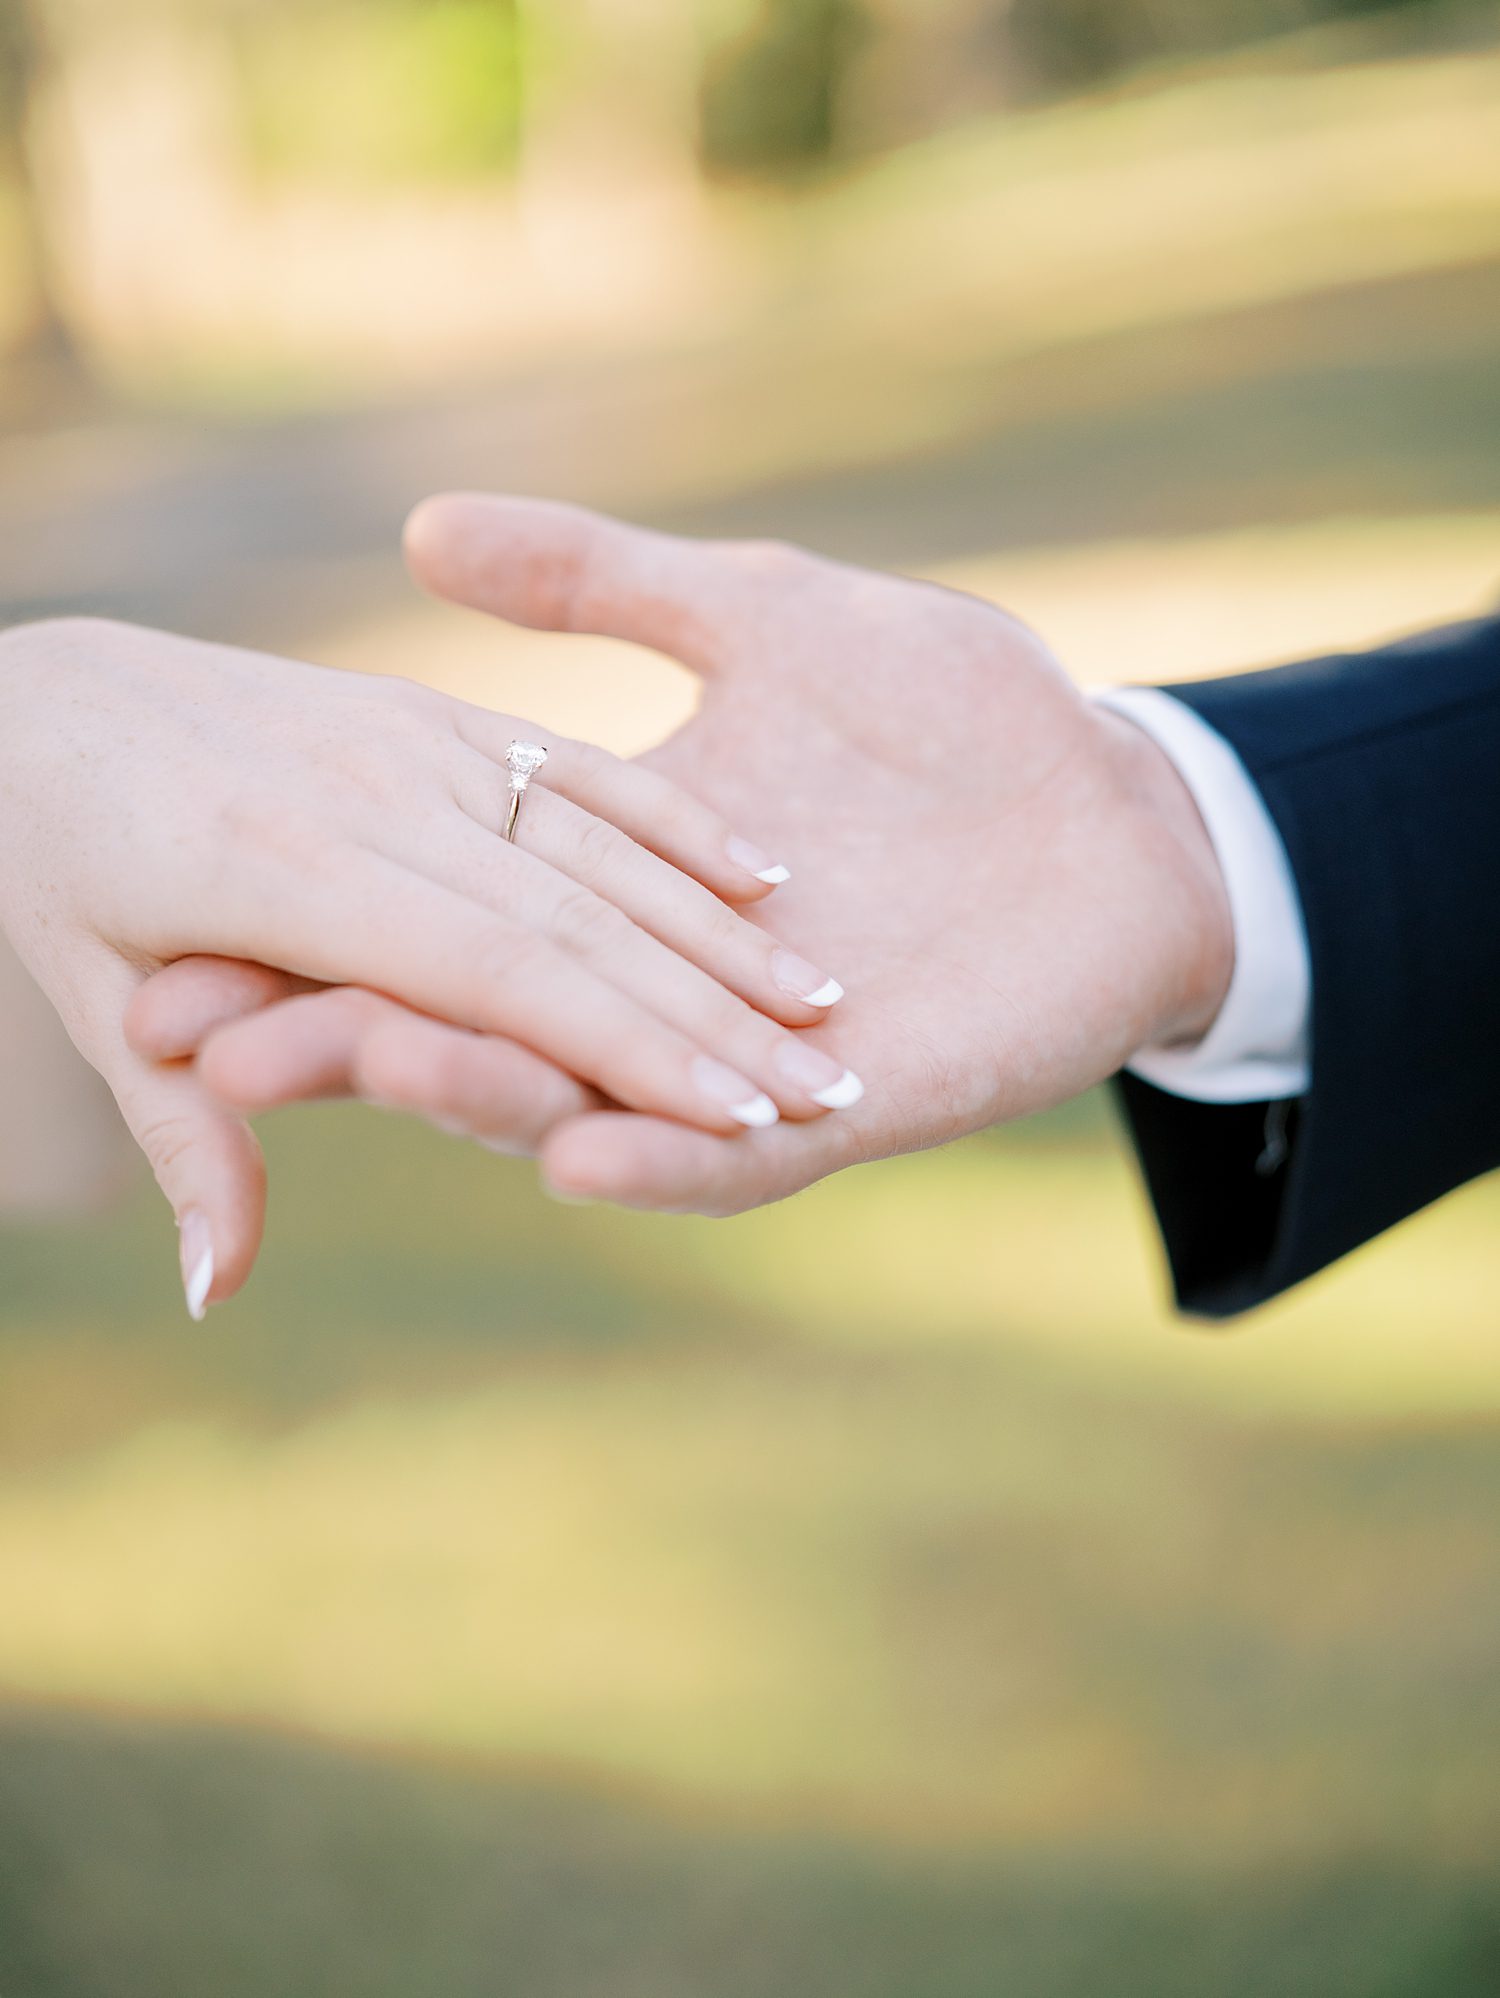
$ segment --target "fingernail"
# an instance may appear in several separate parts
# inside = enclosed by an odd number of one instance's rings
[[[188,1311],[195,1322],[202,1322],[215,1273],[214,1249],[207,1219],[200,1210],[190,1209],[182,1217],[179,1225],[181,1270]]]
[[[806,960],[784,949],[777,949],[772,956],[771,965],[774,979],[783,991],[807,1004],[821,1008],[831,1007],[845,995],[842,985]]]
[[[699,1056],[694,1059],[693,1072],[696,1085],[707,1098],[727,1109],[732,1118],[751,1128],[764,1128],[779,1122],[779,1113],[774,1102],[747,1079],[726,1065],[706,1056]]]
[[[846,1109],[859,1102],[865,1091],[859,1077],[836,1060],[805,1042],[793,1040],[782,1043],[777,1054],[778,1066],[789,1082],[804,1090],[816,1104],[831,1110]]]
[[[790,879],[790,872],[786,867],[775,862],[770,855],[752,843],[736,836],[729,840],[727,850],[731,860],[765,884],[778,885]]]

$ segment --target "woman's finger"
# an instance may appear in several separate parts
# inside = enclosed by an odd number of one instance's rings
[[[769,1125],[779,1117],[776,1104],[757,1083],[651,1012],[544,933],[365,848],[325,846],[300,874],[296,897],[263,896],[245,915],[248,931],[239,947],[262,960],[271,949],[301,975],[326,983],[347,982],[382,990],[442,1019],[515,1039],[624,1104],[724,1132]],[[563,882],[574,901],[572,921],[580,931],[609,922],[631,926],[617,911]],[[483,840],[473,823],[454,809],[447,822]],[[512,857],[548,874],[530,856]]]
[[[124,1025],[127,1042],[137,1054],[156,1062],[192,1057],[212,1031],[311,988],[310,982],[271,968],[241,960],[213,957],[188,957],[166,966],[138,987],[127,1008]]]
[[[791,876],[787,865],[736,830],[717,812],[668,779],[637,763],[627,762],[594,745],[549,735],[541,736],[549,756],[535,785],[613,824],[636,843],[731,903],[744,904],[761,900]],[[504,760],[516,731],[511,719],[455,703],[455,725],[464,740],[497,767],[493,795],[497,809],[482,813],[485,822],[503,813],[509,794]]]
[[[610,896],[597,895],[521,848],[507,848],[463,814],[453,813],[398,832],[393,855],[448,888],[559,944],[567,955],[750,1080],[781,1113],[801,1120],[853,1105],[864,1092],[858,1078],[802,1034],[793,1033],[735,995],[719,981],[635,925]],[[554,800],[557,811],[572,814],[581,844],[573,869],[596,877],[609,867],[652,869],[661,867],[611,828]],[[768,960],[767,939],[755,947]],[[601,1076],[589,1075],[616,1096]]]
[[[711,892],[610,823],[553,792],[550,785],[531,784],[516,826],[515,845],[614,905],[636,925],[765,1014],[796,1028],[820,1023],[843,995],[843,986],[826,971],[790,951]],[[459,774],[459,802],[492,840],[501,830],[504,803],[483,780],[487,764],[472,758]],[[431,827],[405,828],[407,841],[415,850]],[[485,871],[500,877],[491,860]]]

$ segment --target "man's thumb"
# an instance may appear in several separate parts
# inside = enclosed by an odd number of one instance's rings
[[[712,675],[723,651],[724,627],[746,608],[742,573],[720,547],[640,528],[560,502],[473,494],[446,494],[421,502],[406,522],[403,548],[416,581],[431,594],[537,630],[586,633],[628,641],[666,653],[701,675]]]

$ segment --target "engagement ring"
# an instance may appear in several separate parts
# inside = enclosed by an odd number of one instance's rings
[[[504,837],[513,843],[522,800],[531,779],[547,760],[549,750],[544,746],[514,739],[508,747],[505,760],[510,782],[510,801]]]

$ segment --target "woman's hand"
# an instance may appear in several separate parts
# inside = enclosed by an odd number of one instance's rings
[[[260,1191],[253,1141],[237,1120],[211,1108],[194,1076],[153,1068],[126,1046],[122,1021],[135,989],[157,967],[193,952],[256,960],[312,981],[362,985],[461,1026],[507,1036],[610,1101],[723,1135],[786,1118],[812,1119],[852,1098],[843,1067],[786,1030],[822,1021],[840,988],[725,904],[759,901],[785,873],[669,780],[576,743],[547,738],[552,754],[527,796],[513,846],[503,840],[508,742],[535,729],[404,682],[346,674],[82,619],[23,628],[0,638],[0,923],[85,1053],[111,1084],[183,1225],[191,1304],[226,1295],[243,1279],[259,1237]]]

